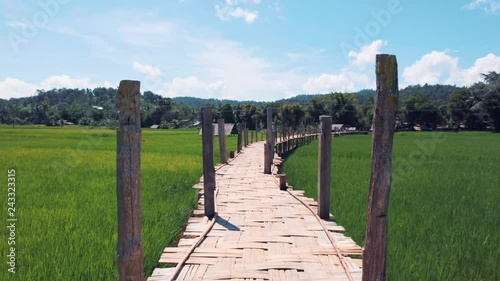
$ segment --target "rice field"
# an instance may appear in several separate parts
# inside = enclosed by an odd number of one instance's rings
[[[441,133],[418,132],[409,132],[395,134],[393,157],[393,180],[389,209],[388,280],[500,280],[500,134],[480,132]],[[370,172],[371,136],[356,135],[334,138],[332,145],[332,162],[331,211],[338,223],[347,229],[346,233],[360,245],[364,245],[364,241]],[[289,183],[296,189],[305,189],[307,196],[317,198],[317,168],[318,146],[316,141],[310,145],[299,148],[288,157],[284,164],[283,170],[287,175]]]
[[[0,195],[2,224],[0,249],[3,265],[0,274],[0,280],[117,280],[116,257],[117,226],[116,201],[116,131],[107,129],[74,127],[53,128],[30,126],[15,127],[0,126],[0,181],[3,187]],[[158,130],[144,129],[142,149],[142,219],[145,271],[148,276],[158,266],[157,262],[164,247],[175,245],[187,219],[198,201],[197,190],[191,188],[199,179],[202,174],[201,137],[196,130]],[[8,170],[15,169],[16,188],[15,192],[16,222],[15,236],[16,258],[16,274],[7,273],[10,246],[7,239],[11,232],[7,228],[7,196]],[[228,151],[236,148],[236,137],[227,137]],[[216,138],[214,142],[214,161],[218,160],[218,143]]]

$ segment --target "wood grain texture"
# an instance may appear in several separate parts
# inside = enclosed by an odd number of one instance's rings
[[[321,132],[319,141],[318,158],[318,214],[320,218],[325,219],[329,219],[330,209],[330,199],[331,177],[331,143],[332,117],[330,116],[320,116],[320,122]]]
[[[376,55],[376,75],[377,87],[374,113],[370,186],[367,216],[367,227],[363,257],[363,281],[381,281],[386,279],[387,237],[389,197],[391,185],[391,163],[393,139],[398,101],[399,91],[398,85],[397,62],[395,55]]]
[[[142,137],[140,119],[140,81],[133,81],[123,80],[120,83],[117,95],[117,108],[119,111],[119,126],[117,130],[117,198],[118,232],[117,255],[117,263],[119,275],[119,280],[126,281],[139,281],[144,280],[143,265],[143,249],[141,229],[141,197],[140,193],[141,173],[141,149]]]
[[[215,187],[215,171],[213,163],[213,140],[214,138],[212,120],[212,107],[202,107],[202,135],[203,157],[203,172],[204,194],[203,193],[204,201],[204,213],[206,217],[211,218],[215,215],[214,195]]]
[[[225,127],[223,118],[219,118],[218,121],[219,142],[220,159],[220,163],[227,163],[227,157],[226,142],[225,133],[219,133],[221,132],[225,132],[224,126]]]
[[[361,280],[361,276],[349,279],[360,271],[360,266],[351,264],[349,255],[360,256],[362,249],[349,238],[340,233],[344,229],[332,221],[318,220],[315,215],[317,203],[313,199],[304,197],[304,192],[299,190],[281,191],[275,174],[268,175],[262,173],[262,158],[265,142],[259,142],[250,145],[229,164],[218,168],[216,176],[218,193],[216,197],[217,215],[214,225],[203,242],[196,248],[186,261],[176,280],[339,280]],[[198,237],[202,236],[210,221],[206,218],[197,216],[203,210],[196,210],[189,220],[185,231],[177,247],[166,247],[160,259],[161,263],[177,263],[183,259]],[[157,271],[157,275],[150,280],[168,280],[167,272]],[[203,209],[203,201],[201,197],[197,208]],[[328,238],[334,236],[333,243]]]

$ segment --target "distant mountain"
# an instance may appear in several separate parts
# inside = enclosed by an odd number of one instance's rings
[[[315,98],[318,98],[325,95],[323,94],[312,94],[308,95],[306,94],[302,94],[293,97],[279,100],[276,101],[276,103],[293,103],[306,104],[310,101]]]
[[[424,85],[417,85],[409,86],[401,90],[400,91],[400,100],[404,99],[410,96],[421,94],[428,97],[432,102],[439,106],[446,104],[450,95],[456,90],[461,88],[453,85],[430,85],[426,84]]]
[[[248,101],[242,101],[223,99],[222,100],[218,99],[211,98],[205,99],[206,98],[186,97],[175,97],[171,99],[175,103],[179,104],[183,104],[191,107],[200,108],[203,106],[208,105],[213,105],[217,107],[218,107],[225,104],[229,104],[233,107],[239,104],[252,104],[258,106],[264,105],[268,103],[264,102]]]

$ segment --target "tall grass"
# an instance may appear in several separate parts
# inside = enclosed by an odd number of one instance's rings
[[[0,272],[0,280],[117,280],[116,266],[117,216],[116,211],[116,132],[108,129],[24,127],[13,128],[2,126],[0,130],[0,182],[3,187],[0,196],[1,218],[5,225],[0,227],[2,238],[0,245],[3,268]],[[142,223],[145,254],[145,274],[149,275],[155,267],[164,247],[174,245],[183,229],[185,223],[197,201],[197,191],[190,187],[198,182],[202,173],[201,150],[201,138],[196,131],[171,131],[144,129],[143,133],[142,156]],[[8,249],[7,240],[7,169],[16,169],[16,209],[17,213],[16,236],[16,249],[17,259],[16,274],[8,274],[6,265]],[[228,137],[228,147],[236,147],[236,137]],[[215,140],[214,160],[218,160],[218,146]]]
[[[444,142],[435,142],[435,150],[416,145],[433,139],[430,132],[396,133],[394,141],[393,164],[394,180],[390,196],[389,225],[388,280],[500,280],[500,135],[480,132],[454,133],[444,133]],[[347,228],[346,234],[363,246],[364,241],[370,170],[371,136],[342,136],[333,140],[331,211],[339,223]],[[316,141],[310,145],[297,149],[284,163],[284,171],[293,187],[306,190],[306,195],[317,198],[317,167],[318,147]],[[410,161],[416,155],[420,155],[419,161]],[[414,163],[408,168],[408,162]]]

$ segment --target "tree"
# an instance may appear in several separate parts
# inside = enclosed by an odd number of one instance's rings
[[[327,112],[325,108],[324,107],[324,103],[318,98],[314,98],[316,99],[313,99],[307,104],[305,109],[306,115],[305,119],[308,124],[318,124],[319,122],[319,116],[327,114]]]
[[[485,82],[476,83],[470,87],[470,93],[471,95],[470,100],[472,104],[471,110],[477,112],[481,115],[487,116],[492,122],[493,126],[494,132],[500,132],[500,74],[493,71],[486,74],[482,74]]]
[[[441,117],[439,111],[436,107],[428,97],[420,94],[416,94],[418,95],[411,96],[402,101],[402,110],[405,121],[413,125],[414,124],[434,129],[441,121]]]
[[[223,118],[225,123],[235,123],[235,118],[231,105],[228,103],[225,104],[219,108],[217,116],[219,117],[217,118]]]
[[[471,109],[472,105],[472,98],[470,90],[466,88],[459,88],[452,93],[449,98],[447,104],[447,111],[450,118],[451,124],[454,127],[460,127],[460,125],[464,125],[466,129],[475,130],[483,128],[482,118],[479,118],[478,114]]]
[[[281,121],[285,126],[286,127],[291,127],[296,130],[299,127],[303,124],[304,118],[306,114],[302,107],[298,103],[295,103],[291,104],[285,104],[281,106]]]

